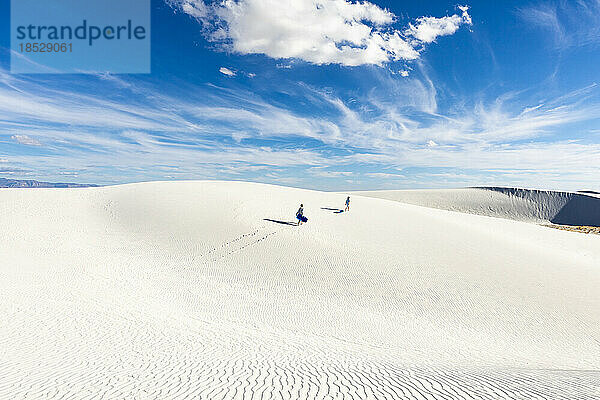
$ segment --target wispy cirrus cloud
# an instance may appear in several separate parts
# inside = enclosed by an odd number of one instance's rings
[[[563,50],[568,48],[600,44],[600,0],[579,0],[575,1],[549,0],[541,3],[526,5],[517,9],[517,15],[530,26],[540,29],[551,34],[551,38],[554,46]]]
[[[264,54],[272,58],[294,58],[317,64],[337,64],[352,66],[373,64],[380,65],[391,61],[419,59],[424,44],[432,43],[440,36],[452,35],[463,25],[473,24],[466,5],[459,7],[460,14],[438,18],[429,16],[419,18],[405,30],[398,26],[396,14],[367,1],[357,2],[344,0],[230,0],[223,2],[213,2],[201,0],[165,0],[170,4],[196,19],[202,24],[208,39],[240,54]]]
[[[324,178],[335,178],[348,177],[353,175],[353,172],[349,171],[334,171],[328,170],[324,167],[312,167],[307,169],[307,172],[312,175]]]
[[[449,110],[437,107],[435,86],[424,76],[394,81],[396,91],[410,94],[384,99],[376,92],[363,97],[344,98],[339,94],[298,83],[292,89],[299,100],[310,104],[310,113],[304,114],[282,103],[275,105],[253,93],[214,86],[187,88],[184,95],[174,96],[133,79],[122,82],[99,77],[108,93],[113,85],[135,92],[139,101],[124,101],[97,93],[74,92],[38,83],[28,78],[9,76],[7,84],[0,84],[0,142],[18,144],[16,137],[34,139],[44,146],[32,146],[26,153],[1,144],[0,155],[13,176],[47,173],[72,172],[81,181],[105,183],[154,179],[188,179],[233,178],[279,182],[277,177],[299,185],[317,187],[316,179],[341,180],[352,177],[353,184],[388,179],[407,185],[418,173],[404,171],[411,168],[455,170],[452,178],[431,175],[432,185],[459,181],[461,174],[471,174],[499,185],[498,177],[516,180],[514,170],[521,170],[532,186],[556,183],[563,177],[563,188],[583,184],[592,181],[600,169],[600,142],[555,134],[577,124],[600,119],[600,89],[594,84],[559,97],[524,103],[513,93]]]
[[[24,145],[33,146],[41,146],[42,144],[41,142],[36,139],[29,136],[20,134],[21,135],[12,135],[11,138],[20,144]]]

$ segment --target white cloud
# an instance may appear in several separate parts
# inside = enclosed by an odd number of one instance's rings
[[[400,70],[399,73],[402,77],[408,77],[409,75],[409,71],[405,70]]]
[[[539,105],[531,107],[525,107],[522,112],[521,114],[525,114],[539,109],[539,108],[543,107],[543,104],[539,104]]]
[[[365,173],[364,175],[369,177],[376,178],[393,179],[404,178],[404,175],[400,174],[388,173],[380,172],[376,172],[374,173]]]
[[[346,0],[226,0],[220,3],[206,3],[201,0],[166,0],[170,4],[176,6],[202,23],[209,40],[220,42],[231,50],[241,54],[263,54],[276,59],[299,59],[316,64],[337,64],[352,66],[371,64],[380,65],[392,61],[418,59],[420,54],[416,47],[433,41],[439,36],[452,34],[463,24],[471,24],[468,7],[461,7],[462,15],[453,15],[440,18],[424,17],[417,19],[417,24],[405,30],[396,29],[396,16],[389,11],[367,1],[357,2]]]
[[[539,28],[544,31],[544,37],[551,39],[557,49],[564,50],[573,47],[596,45],[600,44],[600,0],[578,0],[576,1],[558,1],[527,5],[517,10],[517,14],[528,26]]]
[[[430,17],[421,17],[416,20],[416,25],[410,24],[409,28],[405,30],[405,34],[414,38],[423,43],[430,43],[435,41],[438,37],[452,35],[459,29],[462,24],[472,25],[472,20],[468,12],[468,6],[461,6],[462,15],[457,15],[457,14],[440,18]]]
[[[458,9],[462,12],[462,16],[465,24],[472,25],[472,19],[468,12],[468,11],[470,8],[471,7],[464,5],[466,6],[458,6]]]
[[[0,86],[0,132],[0,140],[9,139],[16,131],[21,139],[42,142],[51,155],[6,154],[12,167],[36,171],[80,171],[79,176],[86,181],[101,182],[94,177],[110,165],[109,179],[121,181],[159,179],[166,174],[182,179],[204,179],[234,176],[249,180],[273,171],[294,175],[299,168],[321,167],[300,178],[299,184],[312,187],[315,175],[342,180],[353,170],[352,179],[360,175],[356,168],[367,167],[372,174],[394,172],[393,168],[411,167],[456,169],[482,171],[528,170],[526,178],[501,172],[506,182],[555,183],[557,188],[595,187],[600,166],[600,142],[589,134],[582,140],[564,140],[578,137],[570,124],[600,120],[599,86],[591,85],[554,99],[544,95],[523,104],[514,93],[448,110],[423,105],[430,97],[435,104],[436,93],[424,79],[391,79],[387,70],[377,69],[374,73],[388,76],[394,97],[386,102],[377,93],[345,99],[305,85],[293,86],[295,95],[312,104],[310,114],[304,114],[280,104],[274,105],[260,98],[257,94],[213,86],[208,90],[192,86],[174,97],[166,90],[150,89],[134,78],[125,78],[141,95],[139,101],[123,101],[97,92],[87,95],[36,83],[25,77],[9,76],[10,85]],[[411,186],[412,170],[400,182]],[[374,180],[393,176],[373,175]],[[163,169],[174,165],[180,170]],[[428,89],[421,93],[418,84]],[[485,172],[489,177],[500,172]]]
[[[201,0],[165,0],[169,4],[179,6],[185,13],[195,18],[200,19],[204,19],[209,17],[211,12],[210,8]]]
[[[517,10],[520,17],[532,25],[538,26],[551,32],[554,36],[554,40],[562,45],[565,44],[566,37],[558,17],[557,8],[547,4],[542,4],[536,7],[528,7]]]
[[[311,175],[317,176],[325,178],[334,178],[345,177],[353,175],[353,173],[349,171],[330,171],[324,170],[320,167],[312,167],[314,168],[309,168],[308,171]]]
[[[221,67],[219,70],[219,72],[227,76],[228,76],[232,77],[236,75],[236,72],[233,71],[228,68],[224,67]]]
[[[12,139],[16,141],[20,144],[34,146],[39,146],[43,145],[37,140],[26,135],[12,135],[11,138]]]

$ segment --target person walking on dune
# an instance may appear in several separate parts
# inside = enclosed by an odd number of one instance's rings
[[[303,215],[304,208],[303,210],[303,204],[301,204],[296,214],[296,217],[298,221],[298,225],[300,225],[304,222],[307,222],[307,218]]]
[[[343,211],[349,211],[350,207],[350,197],[348,196],[345,202],[345,210]]]

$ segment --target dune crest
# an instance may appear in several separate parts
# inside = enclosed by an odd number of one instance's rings
[[[478,187],[476,188],[428,190],[400,190],[355,192],[359,195],[390,200],[427,207],[495,217],[540,223],[551,223],[563,225],[590,226],[600,226],[600,198],[592,194],[528,189],[493,187]]]

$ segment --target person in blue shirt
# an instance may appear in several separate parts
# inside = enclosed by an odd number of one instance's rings
[[[350,197],[348,196],[345,202],[345,210],[343,211],[349,211],[350,205]]]

